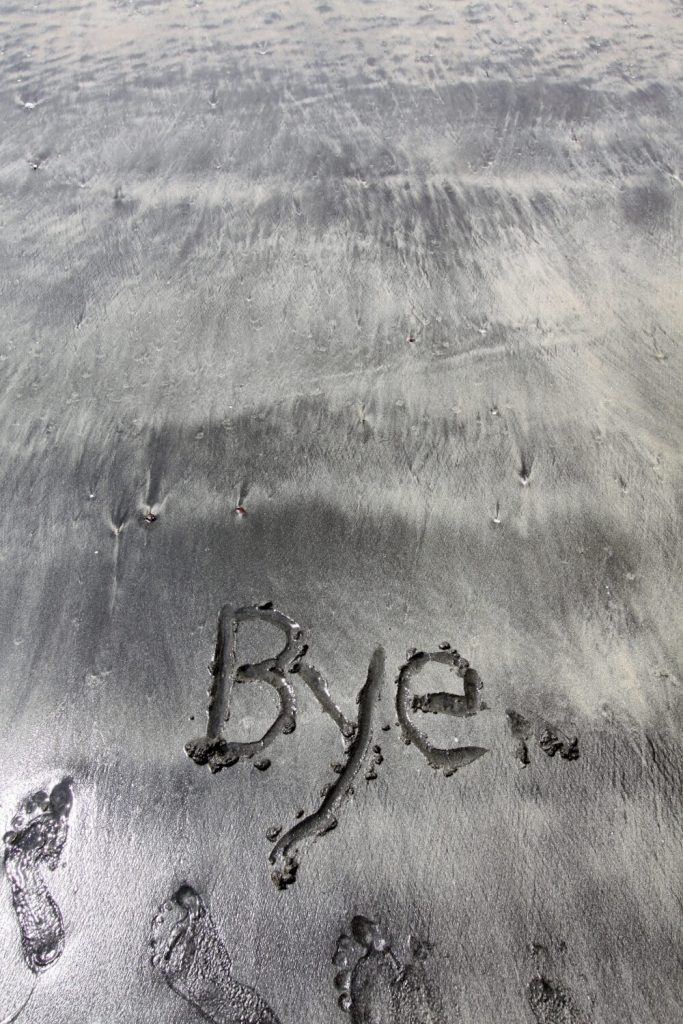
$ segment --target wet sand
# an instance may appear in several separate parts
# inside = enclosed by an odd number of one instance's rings
[[[343,1022],[337,998],[351,998],[351,1024],[372,1020],[357,992],[381,990],[382,1023],[543,1024],[675,1024],[683,997],[681,951],[681,441],[681,64],[683,17],[679,4],[489,3],[97,3],[3,5],[0,164],[0,464],[3,585],[0,589],[0,826],[5,832],[27,795],[72,780],[68,838],[53,871],[37,866],[63,921],[63,953],[39,976],[25,963],[9,877],[0,884],[0,1021],[35,990],[21,1020],[37,1024],[200,1021],[199,1012],[150,964],[149,931],[163,901],[190,889],[209,910],[240,985],[283,1024]],[[297,727],[268,746],[266,770],[245,759],[215,775],[186,756],[185,743],[204,732],[219,609],[269,602],[296,622],[342,716],[354,720],[374,649],[385,649],[385,668],[366,758],[332,830],[305,846],[292,885],[273,886],[269,829],[289,829],[316,810],[346,753],[338,726],[296,674]],[[448,777],[403,737],[395,704],[397,680],[412,651],[436,652],[449,641],[484,682],[471,717],[411,710],[413,722],[440,747],[475,746],[488,752]],[[257,740],[278,713],[266,682],[235,685],[227,739]],[[265,624],[240,632],[239,664],[275,656],[281,636]],[[352,943],[357,970],[334,986],[336,945],[358,916],[379,923]],[[436,660],[410,680],[415,692],[463,693],[463,679]],[[409,934],[430,944],[419,971],[405,968]],[[578,758],[552,756],[548,731],[577,744]]]

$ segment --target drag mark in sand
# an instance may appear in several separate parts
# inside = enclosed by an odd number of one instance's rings
[[[214,659],[210,668],[212,678],[206,735],[191,740],[184,746],[188,756],[199,765],[207,764],[214,773],[263,752],[279,735],[291,733],[296,728],[296,697],[290,676],[295,676],[307,685],[323,710],[337,726],[345,746],[345,760],[338,768],[338,778],[323,791],[322,802],[317,810],[300,821],[281,838],[270,854],[273,881],[282,889],[293,883],[298,869],[298,849],[303,842],[322,836],[337,826],[336,813],[349,793],[354,779],[362,765],[372,738],[371,721],[373,709],[382,687],[384,672],[384,653],[379,648],[372,657],[366,682],[357,698],[359,709],[357,723],[350,721],[332,699],[327,682],[316,668],[303,660],[308,650],[301,626],[269,603],[232,609],[228,604],[220,610]],[[279,699],[279,710],[274,722],[259,740],[248,742],[227,742],[222,733],[224,723],[229,720],[230,704],[234,683],[261,681],[273,687]],[[250,620],[258,620],[272,624],[285,633],[285,644],[279,653],[254,664],[237,665],[237,642],[239,625]],[[254,763],[261,770],[267,770],[271,762],[266,759]]]
[[[255,990],[235,980],[232,976],[232,961],[202,898],[190,885],[184,884],[161,907],[153,920],[150,942],[152,953],[151,962],[153,967],[160,972],[168,986],[197,1010],[206,1019],[217,1024],[279,1024],[278,1017]]]
[[[220,610],[214,659],[209,668],[212,676],[206,734],[185,743],[186,754],[198,765],[207,765],[215,773],[263,753],[279,735],[292,733],[296,727],[296,699],[294,678],[306,684],[322,710],[337,725],[344,747],[344,760],[331,765],[338,777],[322,789],[319,808],[307,816],[300,810],[296,823],[275,844],[269,856],[274,884],[283,889],[295,881],[299,864],[298,853],[300,846],[333,830],[337,825],[337,813],[353,789],[353,783],[367,755],[372,740],[372,714],[381,692],[384,676],[384,650],[379,646],[373,654],[365,683],[357,697],[358,714],[356,723],[347,718],[331,697],[328,684],[319,670],[304,660],[308,652],[301,625],[268,603],[234,609],[225,604]],[[396,710],[405,743],[416,747],[434,769],[441,769],[446,777],[480,759],[488,749],[473,745],[456,745],[446,748],[437,747],[415,724],[411,713],[443,714],[464,720],[488,708],[481,698],[483,683],[479,673],[447,642],[441,643],[439,650],[431,653],[411,651],[397,678]],[[234,684],[262,681],[274,689],[280,705],[274,721],[259,739],[247,742],[229,741],[223,735],[224,724],[228,721]],[[254,619],[274,626],[284,634],[285,642],[280,652],[252,664],[237,665],[237,640],[240,625]],[[430,663],[444,666],[462,679],[463,693],[437,692],[415,695],[412,689],[413,679]],[[560,739],[557,731],[544,724],[539,733],[539,745],[550,758],[559,752],[566,761],[578,758],[578,740]],[[527,741],[533,727],[517,712],[509,711],[507,720],[518,743],[518,756],[524,765],[529,761]],[[367,782],[377,778],[376,766],[384,762],[380,745],[373,746],[374,759],[365,775]],[[252,763],[262,773],[269,769],[272,761],[262,757]],[[274,842],[281,829],[269,827],[268,834]]]
[[[235,764],[242,758],[250,758],[266,749],[279,735],[292,732],[296,725],[296,695],[285,671],[301,657],[303,647],[300,643],[303,634],[300,625],[268,604],[242,607],[237,609],[224,605],[219,614],[217,640],[214,658],[210,669],[212,677],[206,735],[188,741],[185,747],[187,755],[199,765],[208,764],[213,773]],[[249,742],[228,742],[222,735],[224,723],[229,720],[231,695],[234,683],[244,683],[251,681],[262,681],[274,689],[279,700],[279,711],[273,723],[260,739]],[[251,620],[259,620],[271,623],[284,632],[286,641],[279,654],[256,663],[236,667],[238,625]]]
[[[127,520],[125,515],[120,515],[111,519],[109,525],[113,538],[113,547],[112,586],[110,604],[110,614],[114,614],[117,602],[119,585],[120,559],[120,550],[122,534],[127,525]]]
[[[548,757],[553,758],[558,752],[563,760],[572,761],[579,759],[578,737],[569,737],[561,733],[556,727],[551,727],[548,723],[533,722],[513,709],[508,709],[505,714],[512,737],[516,740],[516,756],[522,766],[526,767],[530,762],[528,741],[535,737],[540,748]]]
[[[510,708],[506,713],[508,724],[511,734],[516,741],[516,756],[520,764],[525,768],[530,762],[530,757],[528,747],[528,741],[532,734],[532,725],[524,716]]]
[[[413,652],[400,670],[397,682],[396,708],[405,743],[414,745],[434,769],[442,769],[447,776],[479,759],[487,752],[486,748],[471,746],[440,748],[433,745],[411,720],[410,711],[416,709],[426,712],[451,714],[460,717],[471,717],[482,708],[479,697],[483,684],[478,674],[458,652],[449,648],[430,653]],[[446,693],[427,694],[422,697],[414,697],[410,682],[430,663],[442,664],[455,669],[464,682],[464,695],[454,695]]]
[[[350,792],[352,784],[365,759],[372,737],[372,714],[381,691],[384,675],[384,650],[378,647],[372,656],[366,680],[357,698],[359,710],[353,738],[347,749],[346,760],[336,780],[327,791],[318,809],[295,825],[279,839],[271,852],[269,859],[274,866],[272,877],[278,888],[284,888],[295,880],[298,865],[297,852],[301,843],[322,836],[337,826],[336,813]]]
[[[444,645],[437,655],[427,656],[430,660],[443,663],[451,667],[455,667],[463,681],[463,695],[446,692],[434,692],[412,696],[412,709],[426,713],[450,715],[456,717],[470,717],[486,707],[480,697],[483,686],[480,675],[457,653]],[[416,656],[415,651],[411,657]]]
[[[311,665],[302,663],[293,665],[289,672],[297,673],[307,685],[325,713],[335,722],[343,737],[350,738],[354,735],[356,726],[346,718],[331,697],[328,685],[319,671]]]

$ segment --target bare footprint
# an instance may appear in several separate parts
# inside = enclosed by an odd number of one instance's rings
[[[436,994],[429,983],[424,966],[429,952],[429,947],[411,938],[409,945],[409,956],[406,960],[394,985],[394,1002],[397,1024],[444,1024],[445,1020],[441,1006]]]
[[[587,1024],[587,1018],[563,983],[558,980],[552,961],[558,955],[562,958],[566,949],[565,943],[561,941],[551,947],[538,943],[532,943],[531,948],[536,970],[527,987],[527,1000],[538,1024]],[[551,956],[551,948],[555,955]]]
[[[559,985],[538,974],[529,984],[527,988],[527,998],[538,1024],[585,1024],[585,1020],[567,992]]]
[[[411,940],[407,959],[403,963],[393,952],[383,931],[377,923],[360,915],[353,918],[351,925],[352,937],[343,934],[339,939],[333,960],[335,965],[342,968],[335,977],[335,986],[340,993],[339,1006],[350,1014],[353,1024],[443,1024],[444,1019],[436,998],[429,985],[423,967],[423,962],[426,957],[426,947]],[[351,968],[354,941],[364,949],[364,953]]]
[[[40,869],[44,866],[53,871],[57,867],[67,838],[69,814],[72,806],[71,780],[67,778],[56,785],[49,794],[42,790],[31,794],[23,801],[11,823],[10,829],[4,836],[4,863],[11,887],[12,899],[20,930],[23,955],[30,970],[35,974],[45,970],[58,959],[64,949],[64,926],[60,909],[46,887]]]
[[[390,949],[386,937],[376,922],[359,915],[351,921],[352,939],[344,934],[339,938],[333,962],[343,968],[335,977],[335,987],[340,991],[339,1004],[342,1009],[349,1012],[353,1024],[389,1024],[394,1020],[392,1006],[392,985],[397,977],[400,966]],[[354,949],[354,941],[365,951],[350,970],[349,965]]]
[[[190,885],[183,885],[160,908],[152,923],[151,940],[153,967],[160,971],[168,985],[214,1024],[279,1024],[278,1019],[270,1008],[252,988],[241,984],[232,978],[232,962],[201,896]]]

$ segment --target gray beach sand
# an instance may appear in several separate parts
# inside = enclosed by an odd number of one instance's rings
[[[51,872],[20,822],[0,890],[0,1021],[35,989],[21,1019],[32,1024],[188,1024],[202,1013],[150,963],[149,932],[160,904],[181,917],[199,893],[231,959],[235,977],[285,1024],[499,1024],[675,1024],[683,1005],[681,660],[682,224],[681,162],[683,10],[675,0],[612,3],[454,2],[75,2],[3,5],[0,21],[0,517],[0,828],[6,832],[26,796],[68,779],[74,798]],[[191,762],[183,746],[204,732],[219,609],[269,602],[303,627],[308,656],[350,720],[376,646],[386,650],[385,679],[372,715],[372,747],[331,832],[302,847],[295,884],[274,887],[266,833],[314,811],[345,752],[338,728],[296,677],[297,727],[267,748],[267,771],[247,759],[216,774]],[[435,769],[396,724],[395,683],[410,650],[434,652],[447,640],[477,669],[486,706],[468,718],[412,712],[414,723],[442,747],[477,745],[489,752],[450,777]],[[357,914],[376,922],[402,964],[410,934],[430,945],[423,970],[443,1009],[412,1009],[403,995],[376,1019],[356,1001],[346,1019],[336,1002],[334,948]],[[15,862],[50,893],[61,918],[64,952],[37,974],[27,963],[10,870]],[[278,711],[267,684],[236,685],[227,739],[258,739]],[[239,662],[272,657],[280,637],[263,622],[239,633]],[[458,675],[430,661],[414,690],[463,693]],[[548,731],[577,744],[578,758],[549,755],[540,742]],[[380,953],[359,964],[379,991]],[[222,1019],[213,1020],[263,1024],[267,1010]]]

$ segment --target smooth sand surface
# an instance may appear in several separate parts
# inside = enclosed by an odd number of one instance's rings
[[[186,882],[207,904],[240,983],[253,987],[282,1024],[342,1024],[331,957],[355,914],[377,921],[397,951],[412,933],[432,946],[423,968],[450,1024],[676,1024],[683,1004],[681,660],[682,224],[681,162],[683,10],[676,0],[517,2],[88,2],[3,5],[0,15],[0,561],[0,829],[6,830],[26,794],[73,779],[68,839],[55,872],[39,869],[64,918],[64,953],[41,975],[22,1019],[31,1024],[185,1024],[202,1018],[150,965],[149,932],[159,906]],[[386,681],[372,722],[383,760],[369,781],[361,771],[335,829],[304,849],[295,884],[280,892],[271,882],[266,831],[314,810],[344,751],[337,728],[299,681],[297,730],[268,747],[268,771],[243,762],[214,776],[185,756],[184,743],[203,731],[219,607],[268,601],[298,622],[335,700],[350,719],[375,646],[386,648]],[[396,726],[395,681],[410,648],[434,652],[444,640],[456,646],[482,677],[487,708],[470,719],[415,714],[416,723],[443,746],[477,744],[489,752],[451,777],[435,771]],[[0,1021],[22,1003],[34,980],[23,958],[7,877],[0,886]],[[506,709],[579,738],[579,759],[548,758],[532,735],[524,768]],[[229,738],[257,738],[275,716],[270,689],[257,683],[236,688]],[[378,1024],[434,1024],[442,1018],[400,997]],[[430,663],[422,690],[463,692],[459,678]],[[272,632],[259,625],[242,661],[274,655]],[[351,1024],[375,1022],[357,1003]]]

